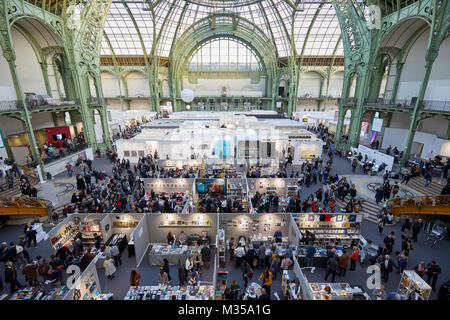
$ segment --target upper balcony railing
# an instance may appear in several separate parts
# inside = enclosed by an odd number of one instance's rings
[[[426,111],[431,111],[446,112],[450,112],[450,101],[440,101],[428,100],[424,100],[422,103],[422,109]]]
[[[54,99],[38,100],[33,99],[31,100],[26,100],[28,110],[29,109],[45,109],[47,108],[58,107],[75,106],[80,104],[78,100],[60,99]]]
[[[9,100],[5,101],[0,101],[0,112],[9,112],[20,111],[21,107],[20,102],[17,100]]]
[[[339,98],[337,99],[338,105],[355,105],[357,102],[358,101],[354,98]]]

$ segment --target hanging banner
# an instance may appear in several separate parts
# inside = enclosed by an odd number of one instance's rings
[[[383,118],[375,117],[373,119],[372,126],[371,130],[374,132],[380,133],[382,132],[382,128],[384,119]]]

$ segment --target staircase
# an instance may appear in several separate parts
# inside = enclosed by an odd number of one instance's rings
[[[366,214],[365,219],[374,223],[377,223],[378,218],[377,217],[378,212],[383,208],[383,204],[377,204],[373,201],[368,200],[364,198],[359,198],[362,200],[362,204],[363,208],[362,212]],[[336,199],[336,204],[341,207],[345,208],[349,200],[350,200],[348,194],[345,198],[344,202],[343,202],[338,199]]]
[[[426,187],[424,187],[425,183],[425,180],[423,176],[419,176],[413,178],[408,181],[407,187],[409,187],[415,191],[420,193],[420,194],[433,196],[436,195],[440,195],[444,185],[441,184],[433,180],[439,179],[435,177],[434,177],[431,183],[431,184]]]
[[[21,181],[19,176],[14,177],[14,183],[13,188],[9,188],[9,183],[3,178],[1,179],[0,186],[5,190],[1,192],[0,193],[0,197],[4,198],[7,197],[17,197],[21,196],[21,192],[20,187]],[[30,183],[32,187],[37,185],[40,181],[34,169],[31,169],[27,167],[21,167],[24,173],[29,179]]]

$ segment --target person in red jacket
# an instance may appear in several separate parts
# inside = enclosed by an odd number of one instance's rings
[[[353,251],[350,257],[351,262],[350,271],[355,271],[356,265],[356,263],[358,259],[359,255],[359,251],[357,247],[355,247],[357,246],[353,247]]]

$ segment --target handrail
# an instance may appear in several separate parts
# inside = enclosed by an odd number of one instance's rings
[[[0,101],[0,112],[17,111],[18,111],[21,109],[20,102],[17,100],[2,100],[4,101]]]

